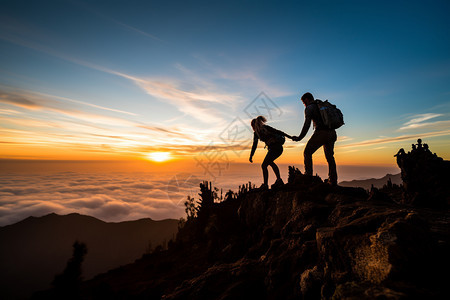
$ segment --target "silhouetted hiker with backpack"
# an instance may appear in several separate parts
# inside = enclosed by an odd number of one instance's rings
[[[285,141],[285,137],[288,137],[292,139],[292,137],[281,131],[266,125],[266,118],[262,116],[259,116],[251,121],[251,125],[254,131],[253,144],[249,160],[252,164],[253,162],[252,158],[254,154],[258,144],[258,140],[264,141],[268,148],[268,152],[261,166],[262,167],[264,183],[259,187],[262,189],[268,189],[268,166],[271,166],[277,178],[277,179],[274,185],[276,186],[280,186],[284,184],[280,176],[280,172],[278,166],[273,162],[283,153],[283,145]]]
[[[300,98],[305,106],[305,120],[300,136],[291,138],[295,141],[299,141],[303,139],[307,133],[310,127],[312,120],[315,130],[304,149],[304,155],[305,175],[313,176],[313,165],[312,156],[315,151],[322,146],[323,146],[326,159],[329,166],[329,174],[328,183],[334,186],[337,185],[337,174],[336,165],[334,157],[334,146],[337,139],[337,135],[335,130],[344,124],[342,112],[327,101],[315,100],[311,93],[306,93]]]

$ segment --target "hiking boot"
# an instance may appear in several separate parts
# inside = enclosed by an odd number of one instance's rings
[[[278,185],[284,185],[284,183],[282,179],[280,178],[276,180],[275,184]]]
[[[327,184],[331,185],[331,186],[335,187],[337,186],[337,182],[336,180],[326,179],[325,179],[324,183]]]
[[[280,178],[278,179],[277,179],[273,185],[271,186],[272,190],[273,188],[282,187],[284,184],[283,180]]]
[[[268,190],[268,185],[263,183],[259,188],[259,190]]]

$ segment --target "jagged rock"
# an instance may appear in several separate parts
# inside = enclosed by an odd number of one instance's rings
[[[404,293],[396,291],[386,287],[375,286],[369,283],[351,282],[347,282],[337,286],[332,298],[334,300],[346,299],[347,300],[375,299],[383,299],[398,300],[402,299],[415,298],[413,297],[408,297],[408,295]]]
[[[266,289],[264,283],[264,271],[261,265],[254,261],[250,260],[241,260],[235,263],[227,264],[215,265],[199,276],[190,280],[185,281],[172,293],[164,296],[161,298],[167,300],[188,299],[210,300],[212,295],[217,299],[262,299],[266,298]],[[226,285],[223,283],[231,283]]]
[[[312,269],[308,269],[303,272],[300,279],[300,289],[302,294],[304,298],[319,298],[320,296],[321,287],[323,279],[323,271],[316,266],[315,265]]]
[[[410,214],[402,218],[397,216],[392,222],[389,217],[378,229],[376,233],[370,235],[366,241],[356,248],[354,260],[355,261],[354,270],[359,277],[365,280],[376,283],[381,283],[387,279],[400,280],[408,277],[417,278],[423,276],[421,272],[426,266],[422,265],[425,259],[432,256],[430,234],[426,226],[417,226],[416,222],[422,225],[425,225]]]
[[[404,148],[400,149],[396,155],[397,159],[397,163],[401,170],[401,174],[404,189],[403,196],[403,203],[426,207],[449,207],[450,201],[450,185],[448,184],[450,180],[450,161],[445,161],[430,151],[427,144],[423,144],[420,138],[417,145],[413,145],[412,152],[405,153]]]

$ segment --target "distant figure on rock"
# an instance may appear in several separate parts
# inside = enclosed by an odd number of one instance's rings
[[[305,175],[313,176],[313,165],[312,156],[322,145],[329,167],[329,177],[328,182],[333,185],[337,185],[337,174],[336,165],[334,157],[334,146],[337,139],[336,130],[328,128],[324,123],[321,116],[318,105],[316,103],[312,94],[310,93],[306,93],[300,98],[305,106],[305,121],[301,132],[298,137],[293,137],[293,141],[300,141],[305,137],[310,127],[312,121],[315,129],[304,150],[304,155]]]
[[[283,181],[280,176],[280,172],[278,167],[274,162],[283,152],[283,145],[285,141],[285,137],[293,138],[292,137],[281,131],[271,127],[265,124],[267,120],[264,116],[259,116],[251,121],[251,125],[254,131],[253,143],[249,160],[253,164],[253,156],[256,150],[258,144],[258,140],[264,141],[268,149],[266,156],[261,166],[262,167],[264,183],[259,187],[262,189],[268,189],[268,166],[271,166],[277,178],[277,179],[274,185],[284,185]]]
[[[404,149],[400,149],[396,155],[397,163],[401,170],[401,175],[403,182],[403,196],[402,202],[406,204],[429,207],[448,207],[450,204],[450,188],[448,184],[450,180],[450,162],[444,160],[431,152],[427,144],[422,144],[422,140],[418,138],[417,145],[413,144],[411,152],[405,153]]]
[[[402,165],[403,158],[406,154],[404,149],[402,148],[400,149],[399,150],[396,155],[393,156],[397,158],[397,163],[400,168],[401,168],[401,163]],[[413,149],[415,145],[413,143]]]
[[[417,146],[417,150],[422,150],[423,149],[422,146],[422,141],[423,140],[419,139],[416,141],[418,142]]]

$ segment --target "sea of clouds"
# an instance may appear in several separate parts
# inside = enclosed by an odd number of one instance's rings
[[[198,171],[192,173],[128,172],[113,172],[109,171],[91,172],[74,171],[68,172],[56,172],[43,170],[28,172],[0,172],[0,226],[9,225],[31,216],[39,217],[53,212],[59,214],[78,213],[95,217],[108,222],[116,222],[146,218],[151,218],[156,220],[185,217],[185,203],[187,196],[199,199],[199,183],[208,177],[208,172]],[[248,164],[247,168],[231,168],[213,177],[213,186],[223,189],[223,195],[230,189],[237,192],[239,185],[250,181],[258,187],[262,182],[262,176],[259,164]],[[348,180],[356,178],[361,178],[364,174],[359,167],[345,167],[337,167],[341,180]],[[377,178],[385,175],[387,171],[395,175],[395,168],[390,169],[382,168],[366,168],[368,173]],[[322,177],[326,179],[327,166],[316,166],[317,170]],[[282,178],[287,182],[287,165],[280,166]],[[269,184],[276,180],[271,169],[269,170]]]
[[[200,180],[194,176],[185,174],[165,175],[150,173],[97,173],[57,172],[59,173],[13,174],[0,174],[0,226],[11,224],[31,216],[41,216],[53,212],[59,214],[78,213],[93,216],[102,220],[115,222],[145,218],[151,218],[156,220],[168,218],[179,218],[184,216],[184,201],[188,195],[193,196],[197,194]]]

